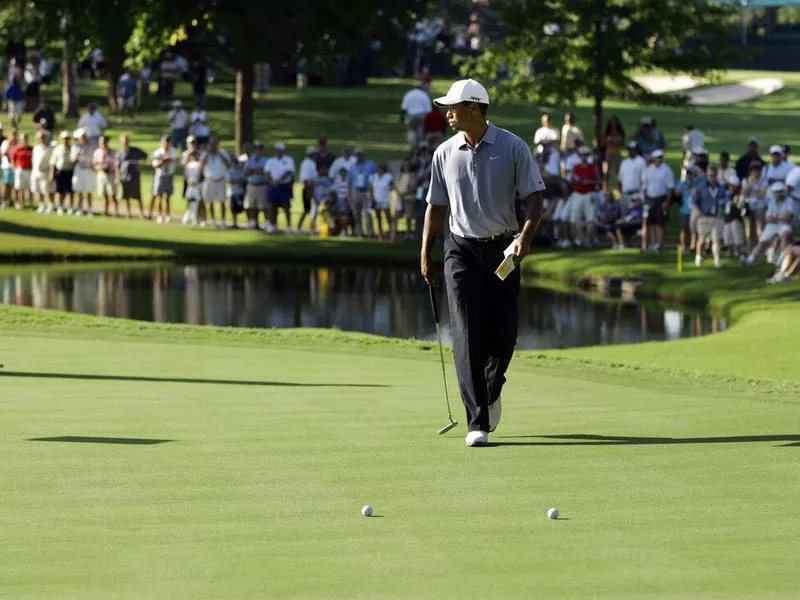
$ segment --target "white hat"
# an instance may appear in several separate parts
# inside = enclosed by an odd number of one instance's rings
[[[59,138],[62,139],[70,138],[70,136],[69,132],[65,130],[60,132]]]
[[[306,150],[306,154],[308,155],[312,155],[316,153],[317,152],[317,148],[313,146],[308,146]]]
[[[702,147],[698,147],[693,150],[693,153],[699,155],[703,155],[708,156],[709,152],[706,148]]]
[[[78,138],[82,137],[86,135],[86,132],[84,128],[79,128],[74,131],[73,136],[74,138]]]
[[[278,142],[274,144],[273,148],[276,150],[285,151],[286,149],[286,147],[284,143],[282,142]]]
[[[471,79],[455,81],[451,86],[446,96],[437,98],[433,100],[434,105],[441,108],[451,106],[463,102],[475,102],[488,105],[490,102],[488,93],[484,86],[477,82]]]
[[[772,145],[769,150],[770,155],[771,154],[779,154],[783,155],[784,154],[784,150],[782,146],[778,145]]]
[[[785,190],[785,185],[783,182],[777,181],[770,185],[769,190],[771,192],[775,193],[784,192]]]
[[[652,117],[646,116],[645,116],[640,119],[640,124],[643,125],[651,125],[652,123]]]
[[[591,153],[591,151],[587,146],[583,145],[580,145],[576,150],[577,154],[582,155],[587,154],[587,155]]]
[[[748,141],[748,144],[753,143],[758,143],[758,141],[757,137],[753,136],[751,136]]]
[[[664,153],[662,149],[657,149],[652,152],[650,156],[653,158],[663,157]]]
[[[182,106],[182,101],[178,99],[175,99],[172,104],[173,108],[177,108]]]
[[[627,148],[632,149],[636,148],[638,147],[637,142],[633,141],[631,141],[627,144]]]
[[[354,149],[354,154],[364,154],[364,152],[363,148],[359,147],[358,147]]]

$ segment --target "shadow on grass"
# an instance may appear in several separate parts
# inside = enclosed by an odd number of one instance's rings
[[[138,438],[97,437],[77,436],[59,436],[53,437],[30,438],[26,441],[48,442],[79,443],[110,444],[133,445],[153,445],[175,441],[174,440],[162,439]]]
[[[610,436],[591,434],[565,434],[561,435],[536,435],[500,436],[495,439],[504,440],[552,440],[550,441],[505,441],[491,442],[489,446],[518,445],[543,446],[609,446],[634,445],[704,444],[748,443],[755,442],[788,442],[780,446],[786,447],[793,446],[800,447],[800,434],[785,434],[738,436],[729,436],[694,438],[644,437]]]
[[[8,377],[52,379],[73,380],[144,382],[161,383],[211,384],[216,385],[229,385],[277,387],[339,387],[362,388],[385,388],[390,386],[379,384],[333,383],[309,383],[262,381],[230,380],[183,378],[165,378],[138,376],[106,375],[47,373],[5,371],[0,373],[0,378]]]

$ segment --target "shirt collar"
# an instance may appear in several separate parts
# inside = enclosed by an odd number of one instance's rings
[[[497,127],[492,124],[491,122],[487,121],[488,127],[483,137],[478,144],[478,146],[484,143],[492,145],[496,145]],[[470,146],[466,140],[464,132],[459,133],[460,142],[458,146],[459,149],[463,149]]]

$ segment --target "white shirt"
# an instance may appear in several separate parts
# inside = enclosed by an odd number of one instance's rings
[[[695,129],[683,135],[683,147],[686,152],[694,152],[692,151],[703,147],[705,139],[705,135],[702,131]]]
[[[390,196],[393,182],[393,178],[391,174],[387,172],[380,176],[374,173],[370,178],[370,187],[372,191],[372,195],[376,205],[387,207],[390,205]]]
[[[422,115],[426,114],[432,110],[433,106],[430,98],[426,92],[419,88],[414,88],[406,93],[403,98],[401,104],[401,110],[405,111],[408,115]]]
[[[170,110],[168,117],[172,130],[185,129],[187,126],[187,122],[188,116],[185,110],[181,108],[177,109]]]
[[[765,166],[762,177],[768,181],[785,181],[786,177],[792,168],[792,167],[787,161],[783,161],[776,166],[771,163],[771,162]]]
[[[196,110],[191,113],[190,122],[194,123],[199,121],[205,123],[208,119],[207,112],[204,110]]]
[[[782,203],[778,203],[776,199],[771,198],[768,205],[766,213],[766,217],[776,217],[788,213],[795,214],[796,210],[794,201],[785,197]]]
[[[74,163],[76,163],[76,166],[84,169],[91,169],[92,163],[92,152],[88,145],[78,143],[73,145],[71,148],[71,158]]]
[[[800,177],[800,167],[794,166],[789,172],[786,177],[785,182],[786,186],[791,189],[791,193],[792,197],[796,199],[800,199]]]
[[[87,137],[91,138],[95,137],[99,137],[108,126],[107,120],[105,118],[99,111],[95,111],[94,114],[86,113],[79,118],[78,126],[86,130]]]
[[[0,154],[2,154],[2,162],[0,165],[3,169],[11,168],[11,164],[8,155],[11,149],[10,146],[10,140],[6,139],[0,145]]]
[[[718,172],[718,178],[721,183],[725,185],[738,186],[740,182],[734,166],[730,166],[724,170],[720,168]]]
[[[624,193],[631,193],[640,191],[642,188],[647,164],[645,159],[640,154],[633,158],[628,157],[622,160],[620,165],[618,177],[622,189]]]
[[[554,127],[541,127],[535,132],[534,139],[534,144],[538,145],[551,144],[559,141],[560,134],[558,129]]]
[[[334,178],[338,178],[339,172],[343,167],[349,173],[352,167],[357,161],[356,155],[351,155],[349,158],[341,157],[336,158],[333,162],[329,170],[329,174]]]
[[[264,172],[270,176],[273,184],[290,182],[290,177],[283,178],[284,174],[288,171],[292,176],[296,173],[294,159],[288,155],[285,155],[280,158],[276,156],[269,158],[266,162]]]
[[[196,186],[200,180],[200,169],[201,161],[197,159],[193,158],[186,162],[184,169],[184,176],[188,186]]]
[[[36,172],[45,173],[49,171],[50,161],[52,150],[50,146],[44,146],[37,144],[33,147],[32,160],[32,171]]]
[[[230,161],[227,155],[223,150],[218,150],[217,154],[205,153],[205,164],[203,170],[203,174],[204,178],[215,181],[223,180],[227,171],[226,160]]]
[[[173,175],[175,172],[175,163],[177,158],[177,154],[174,148],[171,147],[166,150],[160,147],[154,151],[152,155],[152,161],[151,163],[154,169],[164,175]],[[169,156],[172,160],[160,166],[157,166],[158,162],[165,156]]]
[[[567,155],[564,162],[565,178],[568,181],[572,181],[573,176],[572,172],[574,167],[578,164],[580,164],[581,160],[578,154],[573,152]],[[591,159],[589,162],[591,163]]]
[[[299,179],[301,183],[305,183],[312,180],[317,177],[318,173],[316,161],[310,158],[306,157],[301,163],[300,168],[300,172]]]
[[[559,151],[556,147],[552,147],[549,152],[547,162],[545,166],[545,170],[550,174],[556,176],[560,176],[560,166],[561,156]]]
[[[654,198],[667,195],[668,190],[674,189],[674,174],[672,170],[665,162],[660,165],[650,164],[645,171],[645,195],[649,198]]]

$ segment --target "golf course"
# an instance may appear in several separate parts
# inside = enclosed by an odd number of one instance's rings
[[[678,273],[675,253],[535,250],[522,264],[523,274],[571,284],[588,275],[642,279],[639,294],[724,310],[733,325],[721,334],[661,343],[517,352],[503,391],[504,416],[487,448],[467,448],[452,354],[445,349],[450,400],[460,426],[440,437],[435,432],[448,423],[437,344],[323,329],[247,329],[137,322],[0,304],[0,598],[251,598],[541,598],[554,599],[797,598],[800,587],[800,477],[800,283],[766,286],[770,265],[745,268],[730,259],[718,270],[687,265]],[[417,244],[195,229],[137,220],[79,219],[6,210],[0,212],[0,273],[12,273],[26,263],[112,260],[414,266],[420,253]],[[256,111],[257,135],[266,142],[284,140],[296,159],[322,134],[333,147],[358,142],[372,159],[401,159],[405,147],[396,109],[409,81],[383,81],[358,89],[274,89]],[[784,88],[759,100],[724,106],[643,108],[612,100],[608,109],[630,127],[642,113],[655,116],[670,143],[667,157],[677,165],[682,126],[691,121],[705,132],[711,153],[744,151],[748,136],[800,148],[800,134],[786,125],[800,117],[800,75],[780,72]],[[493,106],[491,120],[529,140],[542,113],[534,106]],[[230,151],[232,89],[222,85],[209,88],[211,128]],[[150,152],[164,128],[165,112],[152,109],[139,114],[133,141]],[[100,98],[102,86],[84,83],[82,98]],[[579,125],[589,126],[588,101],[576,107]],[[725,80],[745,79],[759,74],[731,72]],[[445,92],[450,82],[434,82],[434,92]],[[375,509],[371,518],[360,515],[364,504]],[[546,518],[554,506],[561,518]]]

